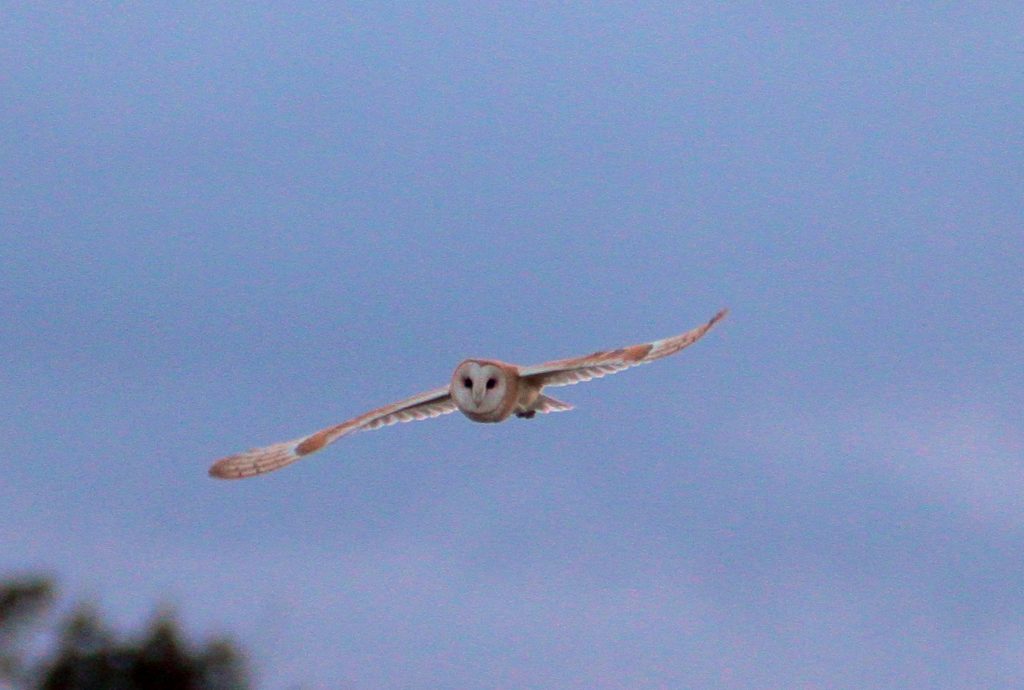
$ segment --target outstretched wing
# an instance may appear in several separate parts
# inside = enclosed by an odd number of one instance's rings
[[[371,411],[345,422],[319,431],[301,438],[264,447],[256,448],[220,459],[213,464],[209,471],[210,476],[225,479],[238,479],[266,473],[283,467],[321,449],[344,436],[360,431],[371,430],[401,422],[426,419],[454,412],[457,408],[449,393],[449,386],[443,386]]]
[[[602,377],[635,366],[653,361],[676,353],[698,340],[728,313],[724,308],[705,324],[679,335],[647,343],[634,345],[608,351],[601,351],[578,357],[553,361],[520,368],[520,376],[542,386],[563,386]]]

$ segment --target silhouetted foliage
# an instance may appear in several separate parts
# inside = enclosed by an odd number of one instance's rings
[[[10,581],[0,585],[0,680],[21,685],[28,670],[19,645],[20,639],[26,628],[30,627],[50,605],[53,599],[53,589],[49,580],[38,577]]]
[[[43,690],[241,690],[247,687],[242,661],[239,654],[229,642],[220,639],[197,648],[184,640],[174,619],[166,614],[157,617],[148,629],[136,638],[122,636],[109,631],[94,610],[78,607],[60,625],[55,647],[30,669],[16,643],[18,634],[37,620],[54,596],[50,581],[38,579],[0,584],[0,665],[0,681],[5,679],[19,687]]]

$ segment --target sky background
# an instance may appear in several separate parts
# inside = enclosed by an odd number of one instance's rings
[[[259,688],[940,688],[1024,686],[1024,14],[1019,3],[607,3],[7,3],[0,21],[0,575],[53,572],[69,600],[89,600],[125,628],[143,627],[158,604],[172,606],[196,637],[229,633],[250,653]],[[354,436],[282,472],[238,483],[208,479],[208,463],[222,455],[300,435],[446,382],[457,362],[475,355],[525,364],[669,336],[696,326],[727,305],[731,316],[681,356],[558,393],[575,411],[498,425],[471,424],[460,415]]]

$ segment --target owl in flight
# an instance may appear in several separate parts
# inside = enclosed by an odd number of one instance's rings
[[[215,478],[238,479],[266,473],[281,468],[317,451],[343,437],[356,432],[371,430],[401,422],[425,419],[459,411],[475,422],[501,422],[513,415],[520,418],[532,418],[537,414],[571,410],[573,406],[544,394],[543,388],[568,385],[597,378],[674,354],[698,340],[728,312],[723,309],[706,323],[683,334],[647,343],[529,366],[520,366],[490,359],[468,359],[457,365],[449,384],[371,411],[342,423],[294,440],[254,449],[217,460],[208,472]]]

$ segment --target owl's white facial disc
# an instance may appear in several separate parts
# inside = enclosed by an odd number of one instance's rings
[[[451,381],[451,394],[460,410],[480,414],[485,414],[495,411],[501,406],[507,391],[507,377],[503,370],[492,364],[471,361],[463,362],[456,370]]]

